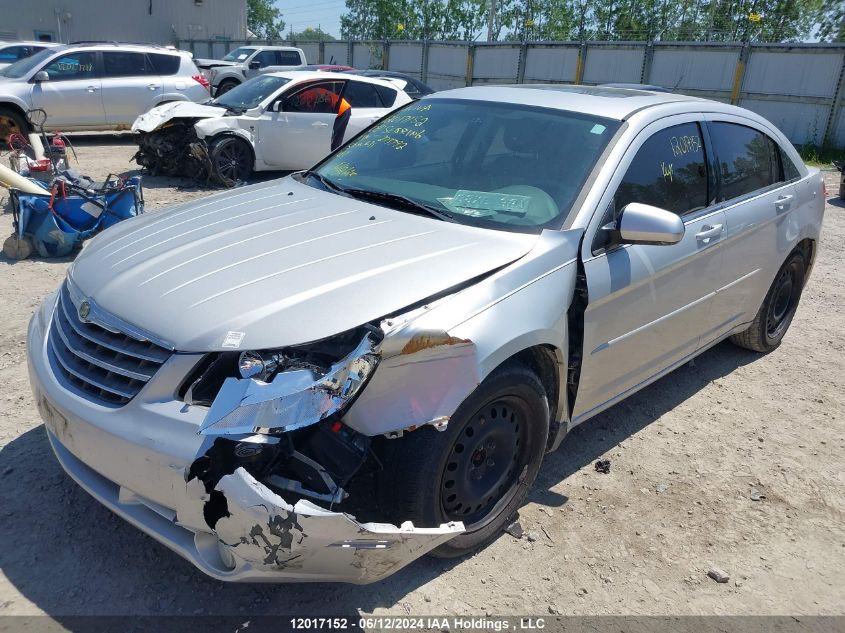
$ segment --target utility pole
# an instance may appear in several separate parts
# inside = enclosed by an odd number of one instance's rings
[[[488,21],[487,28],[488,26],[487,42],[493,42],[494,29],[496,13],[496,0],[489,0],[490,5],[488,15]]]

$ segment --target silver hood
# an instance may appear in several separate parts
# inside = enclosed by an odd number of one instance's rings
[[[76,286],[102,309],[170,343],[178,351],[209,351],[225,349],[235,340],[241,349],[259,349],[305,343],[325,338],[379,318],[507,264],[530,252],[539,236],[475,228],[395,211],[309,187],[289,177],[212,196],[162,213],[143,215],[116,225],[93,240],[80,254],[69,273]]]
[[[150,132],[156,129],[169,120],[176,118],[186,118],[197,119],[218,118],[224,116],[226,112],[225,108],[206,105],[198,103],[180,101],[160,105],[153,108],[137,117],[131,128],[131,132]]]

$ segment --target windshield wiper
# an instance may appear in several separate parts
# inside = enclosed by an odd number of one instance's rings
[[[315,179],[327,189],[340,193],[345,193],[346,189],[338,185],[318,172],[311,170],[304,172],[303,176],[307,178],[310,177]]]
[[[394,193],[361,189],[357,189],[343,188],[342,192],[352,197],[360,199],[367,199],[389,203],[398,204],[406,209],[432,216],[438,219],[450,222],[456,222],[455,218],[450,214],[444,211],[439,210],[429,205],[417,201],[404,195]]]

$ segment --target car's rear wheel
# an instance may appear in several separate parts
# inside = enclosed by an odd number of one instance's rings
[[[8,138],[13,134],[17,133],[26,135],[29,131],[29,127],[25,119],[17,112],[8,108],[0,108],[0,147],[6,147]]]
[[[398,439],[388,441],[383,456],[384,469],[380,483],[380,507],[397,524],[411,519],[417,527],[431,527],[452,521],[464,521],[466,532],[435,549],[432,554],[439,557],[457,557],[486,545],[495,539],[523,502],[537,474],[545,449],[549,425],[549,409],[545,390],[537,376],[522,364],[510,363],[492,373],[459,408],[451,418],[446,431],[438,432],[428,425]]]
[[[797,309],[802,292],[806,274],[806,263],[802,252],[796,251],[791,254],[778,272],[759,310],[749,328],[743,332],[732,336],[729,340],[737,345],[751,350],[765,353],[773,350],[779,346],[789,327]]]
[[[236,81],[232,80],[224,80],[219,84],[215,93],[215,97],[219,97],[240,84]]]
[[[209,152],[212,169],[212,175],[217,182],[227,187],[232,187],[248,179],[252,172],[254,159],[252,149],[248,143],[240,138],[232,136],[225,136],[215,140],[211,143]]]

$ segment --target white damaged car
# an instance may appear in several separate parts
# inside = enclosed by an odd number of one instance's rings
[[[757,352],[775,351],[789,329],[817,251],[824,208],[824,182],[773,124],[743,108],[680,95],[584,86],[485,86],[435,93],[387,116],[310,170],[123,221],[93,239],[75,261],[60,289],[45,299],[29,325],[27,351],[30,379],[51,446],[65,470],[103,504],[218,579],[240,581],[341,581],[365,583],[385,577],[427,552],[454,558],[496,540],[523,503],[547,451],[556,449],[568,431],[725,339]],[[78,537],[110,539],[108,530]]]
[[[256,77],[205,103],[168,103],[152,109],[138,117],[132,128],[139,146],[134,160],[153,174],[180,175],[209,180],[225,186],[233,186],[247,180],[253,171],[294,170],[308,168],[329,153],[334,122],[342,98],[351,105],[351,114],[344,138],[349,139],[391,111],[413,100],[392,81],[338,73],[290,71],[270,73]]]

